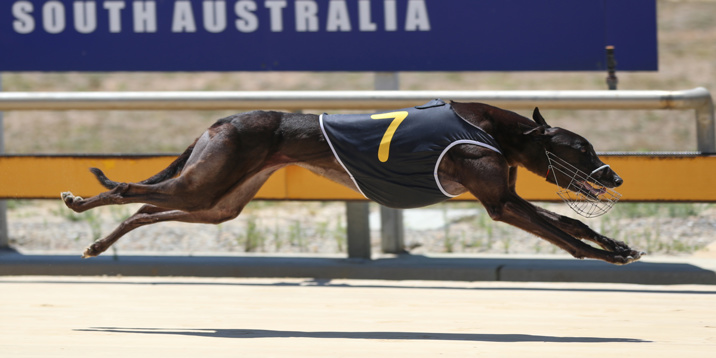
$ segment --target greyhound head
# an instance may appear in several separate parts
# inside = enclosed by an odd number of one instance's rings
[[[588,174],[588,179],[598,181],[597,185],[612,188],[620,186],[624,181],[612,169],[601,161],[590,142],[583,137],[566,129],[549,126],[540,113],[538,108],[534,109],[533,120],[539,125],[522,133],[543,146],[544,151],[552,153],[559,158],[579,170]],[[546,177],[547,181],[564,187],[569,184],[572,179],[562,172],[555,172],[549,175],[548,161],[543,151],[540,155],[545,156],[542,167],[537,170]],[[584,191],[597,195],[589,184],[585,182],[581,182]]]

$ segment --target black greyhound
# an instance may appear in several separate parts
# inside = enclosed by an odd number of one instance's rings
[[[99,169],[91,169],[101,183],[110,190],[85,200],[63,192],[62,198],[67,207],[77,212],[112,204],[145,203],[135,214],[123,222],[108,236],[95,242],[85,250],[83,257],[98,256],[127,232],[144,225],[165,221],[217,224],[235,218],[274,171],[289,165],[299,165],[372,198],[363,182],[363,175],[356,175],[353,168],[338,153],[338,137],[328,132],[322,116],[268,111],[256,111],[234,115],[220,120],[209,128],[168,167],[151,178],[138,183],[120,183],[108,180]],[[434,102],[430,105],[374,115],[372,123],[386,125],[377,130],[383,138],[368,138],[381,144],[380,162],[389,162],[389,156],[398,158],[400,148],[390,142],[406,132],[415,110],[436,107],[446,108],[479,135],[481,140],[456,140],[443,147],[435,166],[434,180],[444,196],[436,196],[435,202],[469,191],[480,201],[492,219],[510,224],[538,236],[563,249],[575,257],[597,259],[616,264],[627,264],[639,259],[643,253],[632,249],[624,243],[599,234],[580,221],[562,216],[531,204],[517,195],[515,189],[517,167],[521,166],[553,182],[563,182],[549,175],[547,151],[553,153],[609,188],[620,186],[623,180],[599,159],[592,146],[585,138],[562,128],[550,127],[536,108],[533,114],[534,121],[509,111],[480,103]],[[425,122],[436,128],[443,126],[442,119]],[[581,240],[591,241],[600,247],[589,245]],[[392,206],[412,206],[398,202]]]

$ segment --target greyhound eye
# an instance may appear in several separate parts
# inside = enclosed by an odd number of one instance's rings
[[[580,150],[582,153],[586,153],[588,150],[589,149],[585,146],[580,146]]]

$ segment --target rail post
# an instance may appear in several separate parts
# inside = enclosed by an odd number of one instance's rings
[[[360,259],[371,260],[371,247],[369,217],[369,207],[367,202],[357,201],[348,201],[346,204],[347,234],[347,250],[348,258],[353,259]]]
[[[700,93],[701,98],[703,98],[700,105],[695,108],[696,123],[697,129],[697,148],[700,153],[716,154],[716,115],[713,100],[708,90],[702,88],[694,90]]]

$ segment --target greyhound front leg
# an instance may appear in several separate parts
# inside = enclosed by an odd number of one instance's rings
[[[534,206],[515,195],[508,198],[499,205],[484,205],[493,219],[504,222],[536,235],[563,249],[576,258],[582,259],[587,258],[597,259],[619,265],[630,263],[640,259],[640,253],[633,250],[616,252],[602,250],[585,243],[566,232],[549,220],[540,215]]]
[[[567,233],[573,237],[591,241],[597,244],[605,250],[617,253],[623,256],[630,256],[638,258],[647,253],[638,251],[632,249],[624,242],[607,237],[598,233],[582,222],[578,220],[563,216],[545,209],[534,206],[537,211],[543,218]]]

